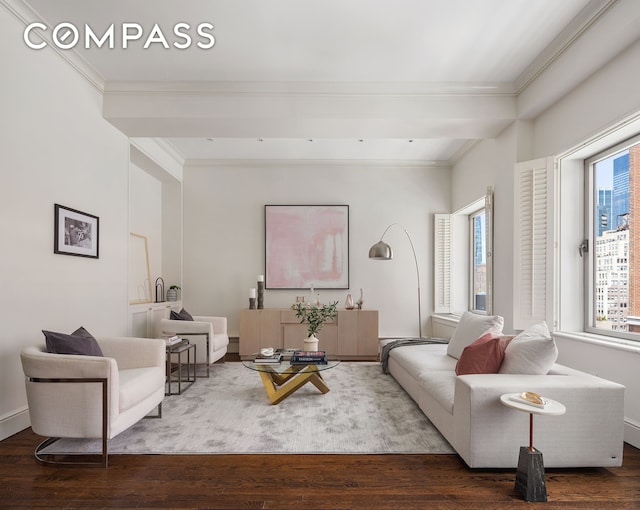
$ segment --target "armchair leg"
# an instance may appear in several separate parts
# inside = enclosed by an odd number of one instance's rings
[[[158,419],[162,418],[162,402],[160,402],[157,407],[157,414],[155,415],[147,415],[143,418],[150,419]]]
[[[56,437],[49,437],[37,446],[34,453],[35,460],[42,465],[55,466],[83,466],[100,467],[107,468],[108,462],[108,381],[106,378],[29,378],[30,381],[36,383],[64,383],[68,384],[81,383],[101,383],[102,397],[102,450],[100,454],[66,454],[64,453],[52,454],[43,453],[42,450],[61,439]],[[57,457],[83,459],[79,461],[61,460],[53,460]],[[98,456],[100,460],[95,460]]]
[[[106,438],[103,438],[102,445],[102,452],[98,454],[80,454],[58,453],[44,453],[41,451],[58,441],[61,438],[51,437],[45,440],[37,446],[34,452],[35,459],[39,464],[47,466],[66,467],[97,467],[108,468],[108,455]],[[71,458],[79,459],[81,460],[70,460]],[[54,460],[58,458],[62,460]]]

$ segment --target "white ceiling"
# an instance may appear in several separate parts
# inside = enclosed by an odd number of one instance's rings
[[[50,27],[64,21],[83,27],[86,23],[98,34],[115,22],[117,32],[122,22],[137,22],[149,31],[157,22],[171,43],[175,23],[214,23],[215,46],[209,50],[164,48],[159,43],[144,51],[141,42],[132,42],[128,48],[75,50],[101,78],[105,91],[105,116],[130,136],[166,138],[185,160],[239,159],[346,160],[383,160],[445,164],[476,140],[494,136],[516,117],[516,95],[553,57],[554,44],[559,47],[577,31],[576,18],[587,24],[588,12],[597,12],[608,0],[271,0],[99,0],[29,0],[25,1]]]

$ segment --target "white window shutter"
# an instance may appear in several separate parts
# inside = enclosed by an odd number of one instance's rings
[[[451,231],[451,215],[447,214],[435,214],[434,238],[434,309],[435,313],[447,313],[451,312],[451,291],[452,283],[451,278],[452,274],[451,267],[451,246],[452,242]]]
[[[521,330],[544,319],[549,325],[553,325],[552,308],[552,288],[551,284],[553,253],[552,233],[553,203],[552,197],[553,177],[553,161],[550,157],[537,160],[515,164],[515,178],[514,209],[515,213],[514,230],[514,329]]]

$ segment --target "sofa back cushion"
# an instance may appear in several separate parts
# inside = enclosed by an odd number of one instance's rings
[[[491,333],[487,333],[464,349],[456,365],[456,375],[479,374],[497,374],[503,361],[506,344],[506,337],[502,337],[496,336]]]
[[[558,350],[545,322],[543,321],[528,328],[513,338],[506,348],[503,362],[501,367],[499,373],[512,374],[520,374],[543,375],[548,373],[551,369],[557,358],[558,354]]]
[[[501,316],[493,315],[481,315],[466,311],[462,316],[448,345],[447,354],[455,359],[459,359],[465,347],[466,347],[487,333],[491,333],[495,336],[499,336],[502,332],[504,320]]]

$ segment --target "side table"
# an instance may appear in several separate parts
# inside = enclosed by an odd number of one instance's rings
[[[546,398],[544,408],[512,400],[512,397],[521,395],[518,393],[501,394],[500,400],[505,406],[529,413],[529,447],[520,447],[518,463],[516,474],[515,489],[527,502],[547,502],[546,486],[542,452],[533,447],[533,414],[555,416],[565,414],[567,408],[559,402]]]
[[[191,343],[187,340],[183,340],[182,342],[166,347],[166,370],[167,390],[164,395],[169,395],[182,394],[182,392],[192,385],[196,377],[196,345]],[[182,374],[182,369],[185,364],[182,357],[185,352],[187,356],[186,365],[186,379]],[[172,358],[174,354],[177,355],[177,363],[175,367],[172,367]],[[177,392],[172,392],[172,382],[177,382]],[[193,350],[193,360],[191,360],[191,353]],[[186,385],[183,390],[182,386],[184,382]],[[172,375],[177,372],[177,377]]]

